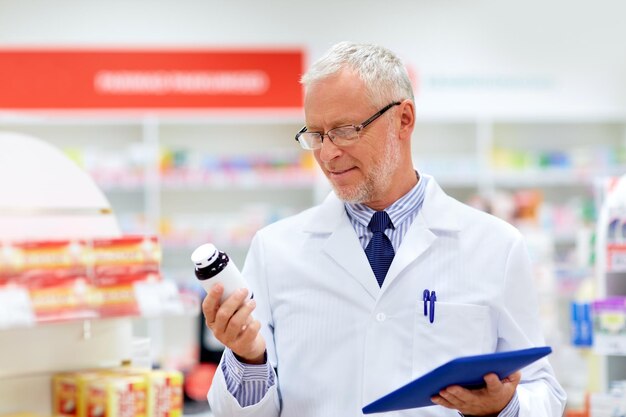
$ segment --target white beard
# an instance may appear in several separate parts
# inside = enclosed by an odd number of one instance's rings
[[[400,164],[400,150],[399,143],[394,131],[390,127],[387,138],[386,145],[380,158],[377,162],[366,175],[365,179],[360,183],[350,187],[337,187],[331,183],[332,187],[338,198],[345,202],[352,203],[364,203],[382,198],[379,194],[389,189],[392,181],[392,173],[396,171]]]

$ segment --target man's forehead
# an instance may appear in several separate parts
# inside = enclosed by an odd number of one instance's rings
[[[321,81],[310,86],[305,93],[304,107],[305,117],[307,128],[316,130],[327,129],[344,125],[361,123],[369,103],[368,97],[362,84],[353,82],[351,83],[344,79],[336,78]]]
[[[345,107],[323,107],[307,110],[305,107],[305,118],[307,129],[310,131],[317,131],[328,130],[333,128],[347,125],[358,124],[362,122],[363,114],[366,107],[365,103],[355,103],[355,106]]]

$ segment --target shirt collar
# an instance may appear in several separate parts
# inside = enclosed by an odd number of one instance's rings
[[[419,210],[422,204],[426,186],[426,179],[415,172],[419,178],[417,184],[407,193],[388,207],[385,210],[389,216],[395,229],[408,219],[411,215]],[[367,228],[371,218],[376,211],[361,203],[344,203],[346,211],[349,217]]]

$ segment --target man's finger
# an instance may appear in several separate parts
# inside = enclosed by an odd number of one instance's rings
[[[243,358],[250,352],[250,350],[255,348],[255,341],[258,337],[261,326],[259,321],[253,319],[253,322],[248,325],[238,336],[231,349]]]
[[[247,326],[248,326],[254,321],[254,317],[251,315],[250,314],[246,320],[246,321],[242,327],[242,332],[246,330]]]
[[[486,388],[488,392],[490,392],[499,391],[502,387],[502,382],[499,378],[497,374],[493,373],[491,373],[484,376],[484,380],[486,384]]]
[[[459,407],[465,403],[465,400],[456,395],[455,391],[456,390],[447,388],[447,389],[442,390],[439,392],[439,396],[443,398],[449,403],[458,408]]]
[[[431,401],[434,403],[447,408],[454,409],[455,407],[449,402],[444,398],[439,395],[438,395],[431,397]]]
[[[506,377],[503,382],[506,382],[515,384],[515,385],[519,384],[519,383],[521,379],[521,371],[517,371],[512,374]]]
[[[242,331],[244,326],[248,321],[251,316],[252,312],[256,306],[255,300],[247,300],[235,313],[230,319],[224,333],[224,338],[234,340]]]
[[[221,297],[224,290],[222,284],[215,284],[211,289],[203,301],[202,305],[202,309],[205,316],[205,320],[208,327],[210,327],[215,321],[215,317],[220,305],[219,301]]]
[[[261,326],[259,321],[253,319],[251,323],[246,326],[244,330],[240,333],[238,342],[244,345],[250,345],[255,339],[260,330]]]
[[[237,290],[224,301],[215,314],[215,323],[212,330],[217,333],[221,333],[225,332],[231,318],[240,307],[247,295],[247,289],[243,288]]]

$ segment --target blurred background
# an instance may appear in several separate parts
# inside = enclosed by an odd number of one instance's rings
[[[156,1],[0,0],[0,155],[0,328],[0,415],[78,416],[93,404],[77,405],[82,396],[114,396],[138,383],[154,391],[165,385],[172,388],[166,408],[181,413],[211,415],[204,399],[222,348],[205,330],[198,310],[204,291],[196,284],[189,256],[196,246],[211,241],[242,267],[251,237],[259,228],[318,203],[330,190],[310,154],[301,150],[293,138],[304,122],[299,76],[334,43],[344,40],[382,44],[400,55],[414,81],[418,122],[412,139],[416,169],[434,176],[448,194],[515,224],[525,235],[533,262],[545,336],[555,352],[549,358],[568,395],[567,416],[617,416],[626,415],[626,261],[626,127],[626,6],[623,2],[443,0],[336,1]],[[114,222],[96,227],[104,216]]]

